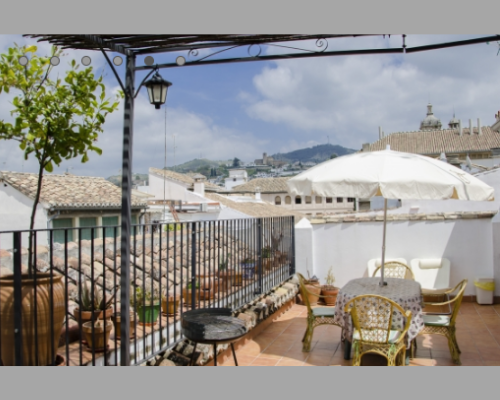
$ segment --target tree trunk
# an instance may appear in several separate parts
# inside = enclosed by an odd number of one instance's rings
[[[41,193],[43,174],[45,163],[44,158],[40,163],[38,181],[37,186],[37,190],[33,205],[31,216],[30,225],[29,241],[28,258],[28,270],[29,278],[32,279],[33,275],[33,268],[35,265],[35,256],[33,251],[33,247],[34,242],[33,237],[33,232],[35,221],[36,211],[40,196]]]

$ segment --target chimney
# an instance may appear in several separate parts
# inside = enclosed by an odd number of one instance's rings
[[[195,179],[194,186],[194,193],[196,193],[204,197],[204,181],[201,179]]]
[[[473,133],[472,119],[469,119],[469,123],[470,135],[474,134]]]
[[[362,151],[368,151],[370,144],[371,143],[363,143],[362,146]]]
[[[459,135],[461,136],[463,135],[462,126],[462,122],[463,121],[459,120]]]
[[[261,200],[261,198],[260,187],[256,187],[255,190],[255,199],[257,200]]]
[[[482,134],[481,129],[481,125],[480,118],[477,119],[478,129],[478,135],[481,135]]]

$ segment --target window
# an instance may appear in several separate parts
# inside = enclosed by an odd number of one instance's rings
[[[315,199],[315,203],[318,204],[322,204],[322,197],[318,196],[316,196]]]
[[[280,196],[276,196],[275,199],[275,205],[281,205],[281,198]]]
[[[52,222],[52,228],[73,228],[73,220],[70,218],[62,218],[60,219],[54,219]],[[65,243],[65,230],[57,230],[53,232],[53,241],[56,243]],[[67,241],[73,241],[73,230],[67,230]]]
[[[331,197],[327,197],[326,199],[326,203],[327,203],[331,204],[333,200]]]
[[[353,198],[347,198],[347,202],[350,202],[351,203],[355,201],[355,199]]]
[[[295,204],[302,204],[302,200],[301,196],[296,196],[295,200]]]
[[[79,221],[79,226],[82,227],[96,227],[97,223],[97,218],[93,217],[89,218],[85,218],[80,218]],[[92,239],[92,230],[90,229],[84,229],[80,230],[81,239],[84,240],[88,240]],[[97,229],[94,229],[93,234],[93,238],[97,238]]]
[[[311,196],[306,196],[305,201],[306,204],[311,204],[312,200]]]
[[[291,198],[290,196],[286,196],[285,200],[285,204],[291,204]]]
[[[118,217],[119,216],[113,216],[109,217],[103,217],[102,220],[102,225],[105,227],[111,227],[106,229],[103,236],[108,237],[114,237],[115,235],[115,231],[114,227],[118,225],[119,224]],[[120,236],[120,228],[116,228],[116,236]],[[135,223],[134,218],[132,215],[132,219],[131,223],[133,224]],[[132,233],[133,231],[133,226],[132,228]]]
[[[343,198],[339,197],[337,197],[337,203],[343,203]]]

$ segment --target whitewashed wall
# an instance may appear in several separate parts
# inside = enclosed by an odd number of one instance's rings
[[[387,225],[386,258],[405,258],[409,263],[412,258],[448,258],[451,262],[451,284],[454,285],[464,278],[470,279],[465,294],[475,295],[474,279],[478,276],[493,276],[495,267],[497,280],[496,295],[500,295],[500,249],[496,247],[494,260],[492,219],[484,219],[467,219],[432,221],[389,221]],[[308,227],[306,223],[299,223],[296,227],[296,249],[297,271],[305,274],[305,261],[307,257],[310,273],[317,275],[323,283],[328,270],[332,265],[337,286],[343,287],[349,280],[367,275],[367,261],[381,256],[383,222],[357,222],[355,223],[334,223],[314,224]],[[500,228],[495,228],[496,235],[500,236]]]
[[[172,200],[181,200],[187,202],[207,202],[208,200],[192,192],[187,190],[187,185],[180,183],[175,183],[170,180],[166,179],[165,182],[165,193],[164,190],[164,178],[155,175],[150,173],[149,176],[149,193],[155,196],[154,199],[163,200],[163,199]]]
[[[20,230],[29,229],[33,201],[23,194],[13,188],[9,185],[5,186],[2,182],[0,185],[0,232],[5,231]],[[47,229],[47,215],[43,205],[38,204],[35,220],[35,229]],[[12,248],[12,235],[0,234],[0,249],[8,249]],[[43,244],[47,244],[47,235],[43,233],[39,233],[38,240]],[[23,247],[27,247],[28,239],[28,235],[22,235]]]

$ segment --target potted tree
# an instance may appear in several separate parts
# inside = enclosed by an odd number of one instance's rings
[[[113,327],[113,323],[108,320],[102,320],[99,319],[95,322],[91,321],[85,322],[82,326],[83,331],[85,336],[88,348],[90,350],[99,351],[97,352],[103,351],[108,348],[108,343],[111,331]]]
[[[130,296],[130,305],[134,308],[137,313],[140,324],[144,326],[151,326],[156,325],[159,314],[161,309],[160,296],[158,289],[154,288],[152,292],[150,289],[143,290],[139,285],[135,290],[135,296]]]
[[[325,279],[326,284],[321,286],[321,294],[326,305],[335,306],[339,289],[339,288],[334,286],[335,278],[332,271],[333,267],[331,266]]]

